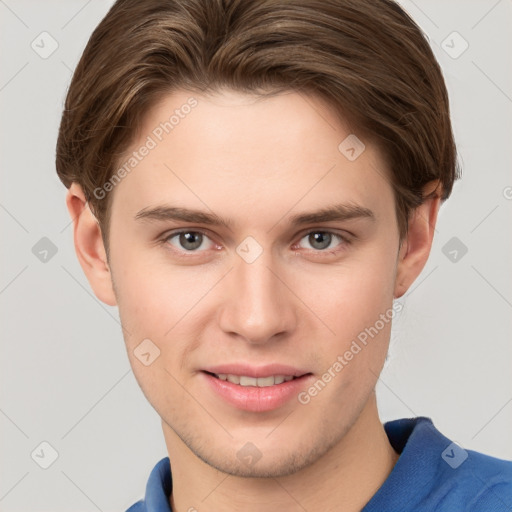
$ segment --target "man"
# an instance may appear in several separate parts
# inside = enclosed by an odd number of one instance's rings
[[[144,394],[160,416],[168,454],[151,473],[144,498],[129,511],[252,511],[272,509],[288,511],[512,510],[512,463],[460,448],[438,432],[428,418],[403,419],[381,425],[374,390],[387,353],[392,322],[401,306],[393,300],[404,295],[428,260],[440,203],[449,197],[458,172],[446,88],[438,65],[418,26],[394,3],[386,0],[228,0],[149,1],[118,0],[93,33],[70,85],[57,146],[57,170],[66,187],[77,255],[97,298],[119,308],[128,357]]]

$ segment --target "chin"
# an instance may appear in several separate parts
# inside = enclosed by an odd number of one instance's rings
[[[203,458],[197,454],[205,463],[226,474],[237,477],[248,478],[275,478],[284,477],[295,473],[311,464],[314,460],[307,460],[304,456],[290,453],[281,457],[274,454],[271,458],[265,457],[263,453],[261,458],[252,462],[246,462],[236,459],[233,461],[227,461],[225,457],[213,457]]]
[[[265,443],[267,447],[258,448],[256,443],[247,442],[240,448],[232,452],[232,446],[221,452],[218,448],[214,453],[209,453],[205,450],[196,450],[194,446],[189,446],[196,456],[210,466],[226,474],[233,476],[245,478],[278,478],[291,475],[313,464],[327,452],[335,442],[329,443],[320,439],[316,439],[316,445],[307,444],[301,446],[280,441],[273,444],[267,439],[266,443],[262,442],[258,444],[262,447]],[[227,453],[234,454],[228,457]]]

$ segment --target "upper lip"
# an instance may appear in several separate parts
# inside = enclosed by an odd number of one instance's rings
[[[276,363],[260,366],[256,366],[245,364],[235,364],[225,364],[208,367],[203,369],[203,371],[216,374],[227,374],[257,378],[261,378],[279,375],[299,377],[311,372],[305,370],[287,365],[284,365]]]

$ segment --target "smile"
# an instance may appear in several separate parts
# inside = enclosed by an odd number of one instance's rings
[[[276,385],[293,380],[295,377],[291,375],[276,375],[265,377],[261,377],[257,378],[243,375],[225,374],[217,374],[213,373],[214,376],[221,380],[230,382],[230,383],[242,386],[267,387]]]
[[[246,367],[244,372],[241,367],[238,373],[219,373],[208,370],[204,370],[200,373],[207,387],[217,399],[236,408],[251,412],[261,413],[278,409],[297,400],[298,395],[315,379],[313,373],[304,373],[299,370],[292,375],[294,369],[281,367],[281,373],[276,367],[272,372],[269,368],[264,371]],[[247,372],[254,375],[243,375]]]

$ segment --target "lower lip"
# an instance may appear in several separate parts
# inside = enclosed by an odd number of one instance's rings
[[[205,372],[202,372],[208,383],[214,391],[232,405],[240,409],[253,412],[263,412],[273,410],[280,407],[292,399],[297,397],[304,388],[313,375],[309,374],[283,383],[267,387],[245,386],[241,386],[215,377]]]

